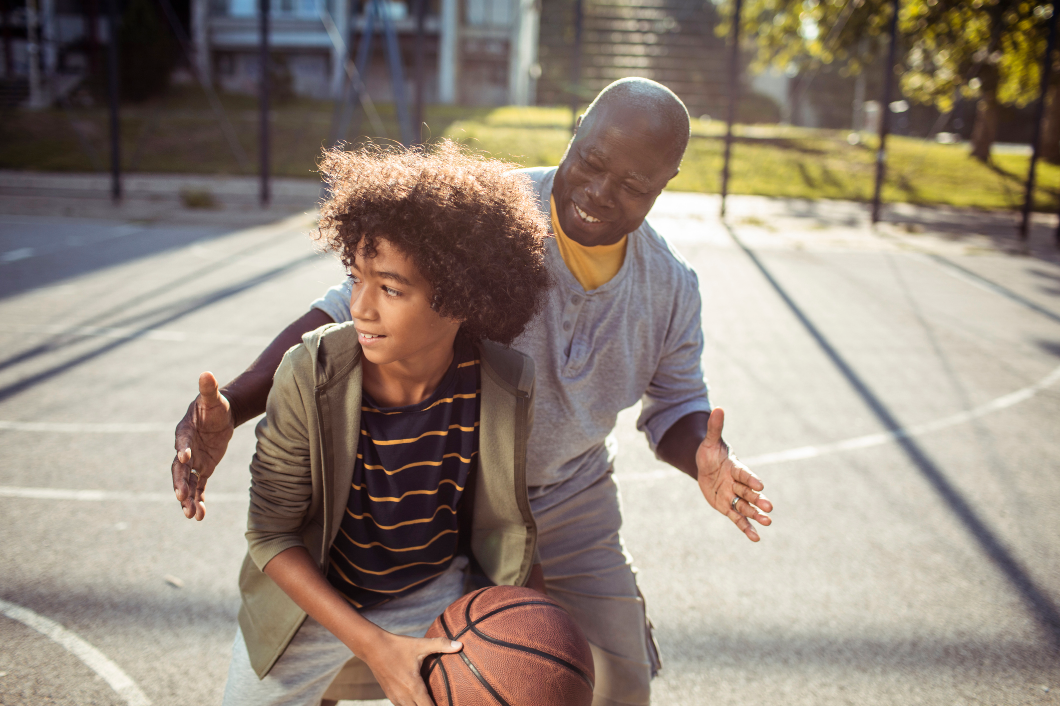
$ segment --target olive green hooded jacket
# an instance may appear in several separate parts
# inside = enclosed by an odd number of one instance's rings
[[[307,616],[262,570],[273,557],[290,547],[304,546],[326,575],[329,551],[347,504],[359,439],[362,379],[361,352],[352,323],[325,326],[303,336],[302,342],[287,352],[278,369],[268,398],[266,415],[257,426],[257,449],[251,464],[252,479],[247,537],[249,548],[239,579],[242,601],[239,620],[252,665],[260,678],[269,672]],[[482,572],[495,584],[524,585],[536,553],[536,529],[529,505],[525,475],[526,444],[532,420],[533,360],[520,353],[486,341],[478,345],[481,363],[481,396],[478,467],[473,479],[470,549]]]

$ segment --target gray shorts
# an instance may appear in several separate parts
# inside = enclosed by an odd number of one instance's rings
[[[259,679],[251,665],[242,633],[237,628],[223,701],[224,706],[288,706],[305,705],[318,706],[328,687],[344,665],[353,655],[347,647],[313,618],[307,617],[281,657],[263,679]],[[455,558],[447,571],[416,592],[389,602],[377,608],[362,611],[361,615],[376,625],[393,634],[422,637],[436,617],[463,594],[467,557]]]
[[[645,706],[650,703],[650,679],[661,667],[642,596],[638,590],[631,558],[625,550],[619,534],[622,521],[619,491],[610,472],[570,497],[547,493],[530,501],[538,530],[538,550],[541,557],[548,595],[563,606],[575,619],[586,635],[592,648],[596,677],[593,706]]]

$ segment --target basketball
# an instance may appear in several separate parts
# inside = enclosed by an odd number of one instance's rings
[[[588,641],[568,613],[548,597],[532,589],[512,586],[494,586],[478,590],[453,603],[429,628],[426,637],[445,637],[462,642],[463,648],[459,653],[430,655],[423,663],[422,673],[436,706],[590,706],[593,694],[594,666]]]

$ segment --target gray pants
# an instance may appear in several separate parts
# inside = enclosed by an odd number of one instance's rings
[[[588,487],[559,501],[547,495],[532,500],[531,504],[538,530],[538,550],[541,557],[548,595],[563,606],[581,627],[591,645],[596,675],[593,706],[646,706],[650,701],[650,680],[661,666],[651,633],[643,598],[638,590],[631,559],[624,549],[619,533],[622,520],[618,488],[609,472]]]
[[[329,631],[311,617],[307,617],[281,657],[262,680],[251,667],[243,634],[237,628],[223,701],[224,706],[318,706],[329,685],[352,655],[351,651]],[[422,637],[436,617],[463,594],[467,557],[456,557],[446,572],[414,593],[394,600],[377,608],[363,611],[362,616],[392,634]]]

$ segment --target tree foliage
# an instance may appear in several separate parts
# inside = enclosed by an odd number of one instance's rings
[[[1032,0],[901,0],[899,15],[899,58],[896,67],[903,95],[917,102],[933,105],[943,112],[950,111],[957,96],[980,100],[980,112],[1001,105],[1024,106],[1038,97],[1051,3]],[[843,73],[854,76],[885,53],[893,5],[892,0],[745,0],[741,30],[756,46],[755,66],[760,69],[770,66],[790,71],[811,71],[822,64],[840,63]],[[733,6],[731,0],[721,9],[725,21],[719,32],[729,31]]]

